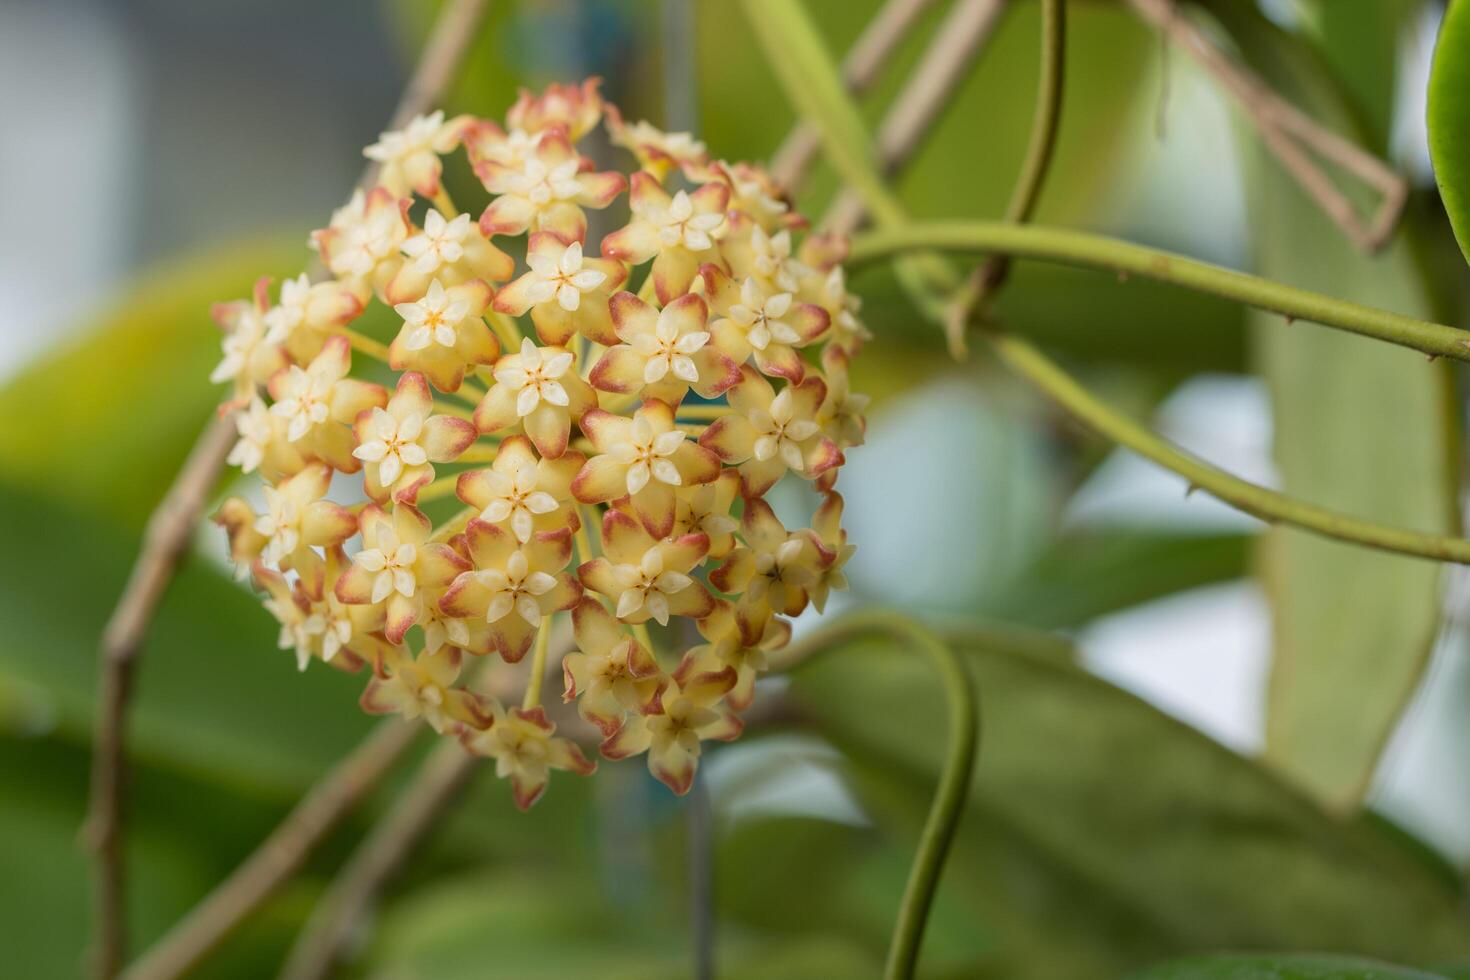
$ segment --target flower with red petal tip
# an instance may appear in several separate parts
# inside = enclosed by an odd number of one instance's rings
[[[357,532],[357,518],[345,507],[324,499],[331,482],[331,470],[322,463],[312,463],[273,487],[264,487],[267,508],[266,513],[255,518],[253,528],[265,541],[261,554],[265,560],[285,569],[296,570],[313,596],[321,594],[321,578],[325,570],[322,558],[312,548],[337,546]]]
[[[401,376],[395,392],[385,408],[375,408],[358,416],[355,426],[358,444],[352,454],[365,462],[365,484],[368,495],[380,504],[391,498],[400,502],[414,503],[420,488],[435,477],[432,463],[453,461],[478,437],[475,427],[465,420],[450,416],[432,414],[433,402],[427,382],[421,373],[407,372]]]
[[[828,492],[814,515],[812,528],[807,532],[820,554],[817,580],[807,587],[811,602],[818,613],[823,613],[831,589],[844,590],[849,587],[844,567],[857,547],[848,543],[847,532],[841,526],[844,499],[836,492]]]
[[[348,378],[351,360],[349,344],[344,336],[331,337],[305,369],[293,364],[275,375],[270,381],[269,390],[274,402],[269,411],[286,423],[286,440],[308,456],[321,460],[333,468],[346,473],[356,472],[362,466],[353,453],[356,442],[349,425],[363,412],[384,406],[388,401],[388,393],[381,385]]]
[[[594,387],[610,392],[641,395],[677,406],[692,388],[704,398],[716,398],[739,380],[738,364],[710,345],[706,306],[700,297],[690,294],[679,297],[659,311],[629,293],[621,291],[612,298],[610,309],[620,343],[607,349],[594,366],[588,378]]]
[[[523,315],[529,310],[542,343],[564,347],[579,333],[600,344],[608,345],[618,342],[608,307],[608,296],[626,279],[626,270],[620,262],[584,256],[581,242],[567,239],[551,232],[539,232],[530,236],[527,254],[528,272],[505,286],[496,294],[494,306],[497,311],[513,316]]]
[[[736,671],[728,667],[717,671],[700,671],[693,660],[686,656],[661,697],[661,713],[631,715],[618,732],[604,740],[600,750],[607,759],[620,760],[647,751],[649,771],[679,796],[687,793],[692,784],[704,740],[731,741],[743,730],[743,722],[721,701],[736,684]]]
[[[463,140],[468,158],[476,173],[480,173],[484,164],[491,163],[514,170],[520,170],[527,159],[535,155],[542,137],[546,131],[531,133],[513,128],[508,132],[492,120],[477,120],[466,130]]]
[[[568,452],[555,459],[538,458],[529,439],[523,436],[511,436],[502,441],[489,468],[467,471],[459,476],[455,493],[465,503],[480,510],[479,520],[509,529],[521,544],[529,541],[533,533],[566,527],[574,531],[581,525],[571,501],[570,484],[586,459],[580,453]]]
[[[469,569],[469,563],[447,545],[429,541],[433,525],[424,514],[409,504],[398,503],[391,514],[374,505],[365,506],[360,519],[364,548],[353,556],[352,564],[336,582],[335,591],[339,600],[350,605],[364,605],[381,608],[385,618],[384,632],[390,643],[401,643],[404,635],[421,618],[427,592],[446,587],[461,573]]]
[[[452,617],[479,619],[489,624],[492,639],[502,658],[511,663],[519,661],[529,649],[544,616],[572,607],[582,595],[578,581],[565,571],[572,555],[571,534],[569,527],[535,534],[522,546],[511,533],[495,525],[476,519],[469,521],[463,540],[474,569],[459,574],[439,603],[442,610]]]
[[[831,439],[822,434],[816,415],[826,396],[826,385],[815,375],[810,376],[797,385],[788,384],[777,394],[768,380],[747,366],[742,369],[742,380],[726,393],[733,412],[714,421],[700,437],[700,444],[713,451],[725,463],[738,465],[745,497],[761,497],[788,469],[810,479],[816,479],[844,462],[841,451]]]
[[[809,530],[789,532],[763,499],[747,499],[742,520],[742,532],[745,543],[732,551],[721,566],[710,573],[710,583],[726,594],[742,596],[736,611],[756,622],[762,621],[766,610],[787,615],[797,615],[806,608],[810,589],[819,579],[822,568],[830,556],[823,553]]]
[[[482,730],[462,733],[461,742],[472,754],[496,760],[496,776],[511,780],[514,801],[519,810],[526,811],[541,797],[547,787],[550,769],[566,770],[585,776],[596,770],[596,764],[585,756],[577,745],[569,739],[554,735],[555,725],[548,720],[543,708],[513,708],[507,711],[497,702],[491,701],[492,722]]]
[[[253,299],[214,304],[210,314],[224,333],[221,344],[223,357],[208,377],[212,383],[232,382],[232,397],[221,407],[223,411],[244,406],[273,375],[287,364],[287,355],[282,346],[269,340],[265,315],[269,307],[268,295],[269,277],[263,277],[255,283]]]
[[[603,555],[582,564],[577,572],[584,587],[608,597],[616,604],[615,615],[622,622],[637,624],[653,619],[664,626],[671,616],[704,617],[714,609],[714,600],[702,584],[688,574],[701,563],[708,551],[709,540],[701,533],[660,540],[653,538],[634,517],[620,510],[608,510],[604,516],[602,531]]]
[[[394,310],[405,321],[389,348],[389,365],[395,370],[419,371],[439,390],[450,392],[458,390],[468,369],[473,366],[493,364],[500,354],[499,343],[481,317],[492,296],[491,288],[483,280],[473,279],[447,288],[436,278],[418,301],[395,304]]]
[[[701,270],[713,318],[710,327],[714,346],[741,365],[751,358],[762,373],[800,383],[807,368],[796,349],[811,343],[827,330],[830,322],[827,312],[815,304],[795,302],[790,292],[776,292],[755,277],[746,277],[738,283],[715,266],[706,264]]]
[[[717,161],[703,172],[696,170],[690,174],[691,179],[699,180],[722,179],[731,186],[731,197],[728,207],[730,211],[748,215],[769,232],[780,228],[799,229],[808,226],[808,220],[792,207],[784,190],[766,170],[758,165],[743,161],[735,162]]]
[[[245,408],[236,413],[235,422],[239,438],[225,460],[229,465],[238,466],[245,475],[259,469],[268,480],[277,480],[300,470],[307,462],[300,449],[289,441],[286,434],[287,424],[285,419],[271,411],[259,397],[254,397]]]
[[[617,107],[610,104],[606,108],[607,126],[611,142],[632,152],[637,158],[641,167],[661,182],[674,167],[686,170],[703,167],[709,161],[705,145],[687,132],[666,132],[643,120],[630,125],[626,123]]]
[[[412,301],[423,297],[435,279],[448,288],[475,280],[500,283],[514,275],[515,261],[484,236],[468,214],[461,214],[448,221],[435,209],[425,215],[424,227],[402,243],[401,252],[407,258],[399,266],[383,292],[388,303],[395,304]]]
[[[353,649],[354,644],[367,643],[369,634],[381,630],[384,624],[381,610],[344,604],[336,597],[334,588],[324,588],[322,596],[314,598],[307,594],[298,581],[295,587],[288,585],[284,576],[257,562],[252,570],[256,588],[265,590],[271,596],[263,603],[281,624],[279,643],[281,649],[295,648],[298,669],[304,671],[312,659],[349,671],[356,671],[364,664],[364,658]],[[348,563],[341,547],[326,549],[327,580],[335,583]]]
[[[687,439],[686,433],[676,427],[673,409],[661,401],[649,400],[636,410],[632,419],[599,409],[589,410],[580,423],[596,450],[571,483],[571,494],[583,503],[599,503],[629,496],[634,510],[651,535],[661,538],[672,532],[675,516],[675,488],[710,482],[718,477],[721,463],[713,452]]]
[[[304,364],[315,358],[329,339],[342,327],[360,315],[365,306],[366,294],[361,295],[347,285],[331,280],[313,284],[304,272],[294,279],[286,279],[281,283],[278,303],[264,314],[268,342],[283,345],[294,362]]]
[[[446,646],[433,653],[421,652],[416,658],[398,646],[383,646],[374,674],[360,698],[362,709],[373,714],[399,714],[410,721],[421,717],[439,734],[457,734],[466,728],[483,729],[493,722],[492,707],[471,691],[455,686],[462,668],[462,656],[458,648]]]
[[[740,524],[729,515],[740,488],[739,472],[726,469],[713,481],[703,484],[676,488],[676,512],[673,536],[697,533],[705,534],[710,542],[707,558],[721,559],[735,547],[734,532]]]
[[[565,656],[562,662],[565,688],[563,700],[569,702],[575,699],[581,717],[602,730],[604,736],[614,734],[628,713],[643,713],[659,710],[659,699],[668,682],[650,652],[625,631],[598,601],[585,596],[573,610],[574,634],[579,650]]]
[[[572,142],[576,142],[593,129],[600,121],[605,105],[599,90],[602,79],[596,76],[585,79],[580,85],[551,83],[539,97],[523,87],[519,90],[517,101],[507,113],[507,123],[512,130],[533,134],[552,129],[564,129]]]
[[[400,248],[413,229],[407,215],[409,199],[401,199],[381,186],[366,192],[357,189],[348,203],[334,212],[328,227],[313,232],[311,241],[330,271],[350,287],[380,289],[391,279],[401,263]]]
[[[721,243],[721,254],[728,264],[733,280],[740,282],[753,277],[771,293],[797,293],[802,278],[810,271],[793,257],[790,230],[782,230],[770,236],[757,222],[747,215],[737,212],[730,215],[729,228]]]
[[[729,195],[729,186],[720,182],[705,183],[692,194],[681,189],[671,196],[652,175],[639,171],[632,176],[630,198],[632,214],[630,224],[604,237],[601,248],[605,256],[638,265],[652,258],[654,262],[649,274],[653,276],[657,298],[665,305],[688,291],[702,263],[717,259],[716,238],[726,220],[725,210]]]
[[[457,147],[471,117],[462,116],[447,120],[441,109],[430,114],[414,116],[402,130],[382,132],[378,141],[364,149],[363,156],[379,163],[378,184],[400,198],[411,191],[430,198],[439,192],[442,173],[440,155],[449,153]]]
[[[615,172],[591,172],[590,163],[577,154],[563,131],[550,129],[540,139],[534,151],[518,166],[507,166],[487,159],[475,169],[488,191],[496,196],[481,215],[480,228],[485,235],[518,235],[528,231],[552,231],[569,240],[585,241],[586,219],[584,208],[604,209],[627,187],[626,178]]]
[[[557,458],[566,452],[572,421],[581,419],[585,412],[597,405],[596,394],[575,370],[575,354],[556,346],[537,347],[529,338],[523,338],[519,352],[506,354],[497,361],[494,370],[495,382],[475,410],[474,419],[479,431],[491,434],[520,424],[542,457]]]
[[[711,615],[699,621],[698,629],[708,642],[690,649],[687,655],[701,671],[717,671],[728,667],[736,671],[737,681],[725,699],[733,710],[742,711],[752,703],[756,678],[769,668],[769,654],[786,646],[791,638],[791,623],[778,617],[767,615],[753,619],[739,614],[731,603],[722,600]]]

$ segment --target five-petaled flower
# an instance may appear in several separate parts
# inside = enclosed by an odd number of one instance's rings
[[[407,720],[422,718],[438,733],[456,735],[466,729],[483,729],[493,722],[490,704],[472,691],[456,686],[462,667],[462,652],[456,647],[444,646],[434,652],[423,651],[416,658],[400,646],[383,646],[380,651],[373,675],[359,700],[365,711],[376,714],[400,714]]]
[[[533,533],[565,526],[574,530],[581,525],[571,500],[570,483],[586,460],[580,453],[568,452],[555,459],[538,458],[529,440],[523,436],[509,436],[502,441],[490,468],[467,471],[458,477],[456,493],[463,502],[480,510],[479,520],[509,528],[521,544],[529,541]]]
[[[433,525],[424,514],[411,505],[399,502],[390,514],[375,505],[365,507],[359,519],[364,546],[353,558],[352,564],[336,582],[336,596],[344,603],[382,608],[385,619],[384,633],[391,643],[401,643],[408,629],[420,620],[427,594],[446,587],[461,573],[469,569],[469,563],[446,544],[430,541]]]
[[[446,288],[436,277],[418,301],[395,304],[394,310],[405,321],[389,350],[389,364],[393,369],[421,372],[438,390],[450,392],[458,390],[467,371],[475,366],[493,364],[500,353],[499,343],[481,317],[491,298],[491,289],[484,281],[474,279]]]
[[[692,388],[703,398],[716,398],[740,379],[738,363],[711,345],[706,306],[700,297],[688,293],[657,311],[631,293],[621,292],[612,297],[610,308],[617,335],[622,342],[605,351],[589,375],[590,382],[599,390],[656,399],[677,406]]]
[[[582,718],[601,729],[605,736],[615,732],[629,713],[643,713],[658,710],[659,698],[668,682],[650,651],[629,634],[606,610],[600,602],[585,596],[573,610],[574,635],[578,650],[563,657],[564,701],[576,701]]]
[[[601,209],[606,207],[627,187],[626,178],[615,172],[593,172],[584,165],[585,159],[577,154],[564,131],[552,128],[542,135],[535,147],[518,165],[505,165],[492,160],[485,160],[475,168],[487,190],[495,196],[480,218],[480,230],[487,235],[515,235],[530,231],[552,231],[569,240],[583,241],[586,237],[586,208]]]
[[[540,232],[530,236],[527,252],[529,271],[500,290],[495,299],[495,310],[508,315],[519,316],[529,311],[539,337],[544,344],[564,347],[579,333],[597,343],[608,345],[618,342],[608,307],[608,294],[626,279],[626,271],[620,262],[584,256],[581,241],[568,240],[553,232]]]
[[[505,709],[496,702],[491,702],[491,722],[481,730],[466,729],[460,737],[465,748],[473,754],[495,759],[497,777],[510,779],[515,805],[522,811],[528,810],[545,791],[551,769],[565,770],[589,776],[597,767],[571,739],[555,735],[555,725],[549,721],[542,707]]]
[[[681,189],[671,196],[651,174],[641,171],[632,176],[630,195],[632,217],[628,225],[606,236],[602,243],[603,255],[638,265],[654,258],[651,271],[658,300],[665,305],[687,292],[702,263],[714,255],[717,234],[726,221],[725,209],[729,198],[729,185],[717,181],[703,184],[691,194]]]
[[[365,487],[370,497],[381,503],[390,498],[399,502],[414,503],[419,489],[435,477],[432,463],[454,461],[475,439],[477,434],[473,425],[457,417],[432,414],[433,401],[424,375],[408,371],[401,376],[395,393],[384,408],[375,408],[358,416],[356,425],[358,445],[352,454],[365,462]]]
[[[378,183],[400,197],[411,191],[430,198],[439,193],[442,170],[440,155],[450,153],[457,145],[470,118],[462,116],[447,120],[441,110],[412,118],[402,130],[382,132],[378,141],[364,149],[364,156],[380,164]]]
[[[528,338],[523,338],[519,352],[501,357],[494,367],[495,382],[474,412],[475,425],[484,433],[495,433],[520,424],[542,457],[556,458],[566,452],[572,421],[579,419],[596,404],[596,395],[588,384],[576,373],[574,353],[555,346],[538,347]]]
[[[360,469],[360,461],[354,456],[355,440],[350,424],[363,412],[381,408],[390,400],[387,391],[379,385],[346,377],[352,363],[347,338],[337,336],[330,339],[305,369],[293,364],[271,378],[268,389],[274,402],[269,410],[286,423],[285,439],[305,455],[319,459],[338,471],[352,473]]]
[[[725,463],[738,464],[745,497],[760,497],[789,469],[813,480],[842,464],[844,457],[834,442],[823,434],[816,415],[826,397],[826,385],[814,375],[797,384],[787,384],[778,394],[767,379],[747,366],[742,369],[742,380],[726,393],[734,411],[715,420],[700,437],[700,443],[714,452]]]
[[[621,510],[611,509],[604,516],[602,531],[603,555],[583,563],[577,572],[584,587],[607,597],[615,603],[615,614],[622,622],[637,624],[653,619],[665,626],[672,615],[701,619],[713,610],[715,601],[704,586],[689,574],[702,562],[708,551],[709,541],[703,534],[691,534],[659,540],[650,535],[636,519]]]

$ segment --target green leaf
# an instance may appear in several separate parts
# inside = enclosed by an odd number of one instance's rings
[[[1134,980],[1446,980],[1439,974],[1353,957],[1328,956],[1315,954],[1290,954],[1286,955],[1221,955],[1194,957],[1161,965],[1137,974]]]
[[[973,965],[1003,977],[1111,976],[1174,956],[1224,948],[1279,949],[1325,948],[1400,961],[1463,957],[1470,943],[1459,892],[1372,825],[1338,822],[1266,770],[1060,658],[994,645],[964,649],[980,692],[983,735],[971,804],[943,879],[936,916],[957,905],[971,914]],[[910,850],[934,785],[945,734],[941,696],[929,671],[891,643],[874,642],[822,653],[794,674],[794,692],[848,759],[849,770],[873,813]],[[889,913],[897,906],[896,888],[885,894]]]
[[[1435,563],[1381,553],[1277,527],[1264,540],[1263,574],[1272,604],[1275,644],[1267,707],[1267,757],[1330,805],[1349,808],[1360,803],[1384,745],[1421,676],[1440,621],[1440,568]],[[1276,458],[1284,492],[1352,514],[1429,533],[1455,533],[1456,435],[1450,412],[1451,367],[1381,343],[1307,324],[1284,324],[1279,317],[1256,313],[1255,352],[1272,399]],[[1255,191],[1251,202],[1257,271],[1268,277],[1398,312],[1435,318],[1430,283],[1403,234],[1376,258],[1361,254],[1264,150],[1249,169]],[[1342,98],[1302,45],[1253,13],[1237,11],[1224,19],[1248,58],[1282,94],[1331,127],[1352,134]]]
[[[1470,5],[1463,0],[1453,0],[1444,16],[1435,50],[1427,97],[1427,121],[1430,153],[1440,194],[1463,253],[1470,262]]]

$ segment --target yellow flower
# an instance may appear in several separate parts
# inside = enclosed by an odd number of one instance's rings
[[[673,536],[700,533],[706,535],[710,543],[707,557],[715,559],[724,558],[735,546],[734,532],[740,525],[730,516],[730,511],[740,490],[740,479],[737,471],[725,469],[712,482],[690,486],[682,486],[676,489],[676,513]]]
[[[571,502],[570,483],[586,460],[580,453],[568,452],[555,459],[538,458],[529,440],[523,436],[511,436],[502,441],[490,468],[468,471],[459,475],[456,492],[461,500],[480,511],[479,520],[511,530],[518,542],[526,543],[536,531],[554,530],[563,526],[575,531],[581,523]]]
[[[810,589],[818,582],[825,558],[809,531],[789,532],[763,500],[747,499],[742,520],[742,534],[746,543],[733,550],[722,565],[710,573],[710,582],[727,595],[741,595],[740,610],[756,623],[762,620],[766,609],[785,615],[797,615],[806,608]]]
[[[641,167],[658,181],[662,182],[673,168],[682,168],[687,173],[706,164],[708,160],[705,144],[686,132],[665,132],[644,120],[628,125],[615,105],[608,105],[606,109],[608,131],[612,142],[629,150],[636,156]]]
[[[511,166],[486,159],[475,169],[488,191],[496,196],[480,217],[480,229],[486,235],[517,235],[530,231],[553,231],[568,240],[584,241],[586,237],[586,218],[584,208],[604,209],[627,187],[626,178],[615,172],[592,172],[583,168],[584,159],[575,152],[564,130],[552,129],[543,134],[532,151],[519,165]]]
[[[464,116],[446,121],[442,110],[430,114],[414,116],[402,130],[382,132],[378,141],[364,149],[364,156],[379,163],[378,184],[400,198],[412,191],[426,197],[432,197],[439,192],[442,167],[439,155],[451,152],[459,143],[462,133],[470,119]]]
[[[564,701],[576,700],[579,713],[583,719],[600,728],[605,736],[613,734],[621,725],[626,714],[656,711],[667,681],[651,653],[623,629],[598,601],[585,596],[573,610],[574,633],[579,650],[565,656],[562,663],[565,683]]]
[[[335,590],[338,600],[351,605],[368,605],[382,610],[385,620],[384,633],[390,643],[401,643],[406,632],[421,619],[428,592],[447,586],[470,565],[448,545],[429,541],[433,525],[424,514],[408,503],[398,503],[390,514],[373,505],[365,507],[359,520],[365,547],[353,556],[352,564],[336,582]]]
[[[823,612],[831,589],[844,590],[849,586],[844,567],[857,547],[848,543],[847,533],[841,526],[844,499],[836,492],[828,492],[813,518],[813,526],[809,533],[819,552],[819,566],[816,581],[807,587],[812,604],[819,614]]]
[[[524,338],[519,352],[502,356],[494,367],[495,382],[475,410],[474,419],[479,431],[486,433],[498,432],[520,425],[543,457],[556,458],[566,452],[572,422],[596,405],[596,394],[575,370],[575,354],[556,346],[537,347],[529,338]]]
[[[389,400],[387,391],[380,385],[349,378],[351,358],[348,341],[343,336],[331,337],[306,368],[292,365],[279,372],[271,380],[268,389],[274,401],[269,412],[286,422],[285,439],[309,458],[319,459],[335,469],[347,473],[356,472],[361,464],[354,454],[356,441],[350,425],[363,412],[382,408]]]
[[[269,340],[265,316],[269,307],[268,296],[269,277],[264,277],[256,281],[253,300],[242,300],[215,304],[211,311],[212,317],[224,332],[222,340],[222,358],[208,377],[212,383],[230,382],[233,386],[231,397],[222,407],[222,411],[246,405],[272,376],[287,364],[287,355],[282,346]]]
[[[521,88],[516,102],[507,113],[507,122],[513,132],[518,131],[534,134],[553,129],[564,130],[572,142],[578,141],[595,127],[602,116],[604,105],[599,89],[602,79],[597,77],[589,77],[580,85],[552,83],[540,96],[533,96],[527,89]]]
[[[601,245],[603,254],[611,258],[639,265],[653,258],[651,273],[654,278],[656,294],[661,304],[667,304],[688,291],[702,263],[717,258],[716,238],[726,220],[725,211],[729,196],[729,186],[719,181],[702,184],[693,194],[680,190],[671,196],[651,174],[640,171],[631,177],[630,202],[632,217],[628,225],[606,236]]]
[[[496,760],[496,776],[511,780],[514,802],[520,810],[527,811],[545,791],[551,769],[568,770],[584,776],[595,772],[596,764],[585,757],[580,748],[567,738],[554,735],[555,729],[542,708],[513,708],[508,711],[496,702],[491,702],[491,722],[482,730],[464,732],[460,738],[466,749],[474,754]]]
[[[733,689],[737,673],[729,667],[716,671],[701,671],[693,659],[685,657],[661,696],[659,713],[630,715],[617,732],[604,740],[600,750],[605,757],[616,761],[647,751],[649,771],[679,796],[687,793],[692,784],[704,740],[734,740],[744,728],[739,718],[721,700]]]
[[[582,594],[578,581],[565,571],[571,557],[571,531],[567,528],[533,534],[530,540],[521,546],[513,535],[498,526],[476,519],[470,521],[465,532],[465,543],[473,568],[458,575],[440,602],[440,609],[452,617],[477,618],[489,624],[492,641],[503,659],[511,663],[519,661],[529,649],[544,616],[573,607]]]
[[[609,307],[619,343],[605,351],[588,376],[597,389],[616,393],[636,394],[677,406],[692,388],[704,398],[716,398],[740,379],[738,364],[712,346],[706,324],[707,310],[702,298],[688,293],[658,311],[626,291],[613,296]]]
[[[565,347],[579,333],[597,343],[606,345],[618,342],[608,307],[608,296],[626,279],[626,270],[620,262],[584,256],[581,241],[566,239],[552,232],[540,232],[530,236],[527,253],[529,271],[500,290],[495,297],[495,310],[513,316],[521,316],[529,310],[538,335],[544,344]]]
[[[377,290],[386,285],[401,264],[399,250],[411,231],[407,213],[410,201],[398,197],[382,186],[366,192],[357,189],[347,204],[335,212],[328,227],[313,232],[311,241],[334,276],[352,286]]]
[[[395,304],[394,310],[404,321],[389,350],[389,365],[395,370],[420,371],[436,388],[448,392],[458,391],[468,368],[493,364],[500,353],[499,343],[481,317],[490,301],[493,292],[483,280],[473,279],[447,288],[436,278],[430,284],[425,294],[416,301]]]
[[[383,628],[381,610],[346,605],[337,598],[330,584],[319,598],[310,596],[299,580],[292,587],[283,575],[257,562],[252,570],[255,585],[269,594],[263,605],[282,624],[278,642],[281,649],[295,649],[298,670],[304,671],[311,660],[316,659],[343,670],[356,671],[364,664],[365,657],[352,648],[356,645],[370,643],[368,635]],[[333,584],[347,564],[346,556],[339,547],[326,549],[327,581]]]
[[[347,285],[331,280],[313,284],[304,272],[296,278],[283,281],[280,287],[279,302],[264,314],[268,342],[283,346],[296,363],[304,364],[316,357],[328,340],[341,327],[358,317],[365,307],[366,296],[360,295]]]
[[[506,281],[514,274],[514,260],[490,241],[479,229],[469,214],[460,214],[449,220],[435,209],[425,215],[423,228],[403,241],[400,250],[405,257],[385,286],[384,297],[391,304],[410,302],[423,297],[436,278],[446,288],[477,280],[489,283]]]
[[[467,729],[483,729],[493,723],[491,707],[475,693],[455,686],[461,672],[462,654],[457,648],[446,646],[433,653],[422,652],[415,658],[401,647],[381,645],[374,673],[359,701],[365,711],[375,714],[400,714],[409,721],[422,717],[437,733],[456,735]]]
[[[714,265],[706,264],[700,271],[712,314],[710,329],[714,345],[739,365],[751,358],[762,373],[797,383],[806,375],[806,365],[797,349],[813,342],[830,327],[826,310],[813,304],[796,302],[791,292],[781,292],[752,275],[737,282]]]
[[[787,384],[778,394],[768,381],[748,366],[742,369],[742,380],[726,393],[733,412],[714,421],[700,437],[700,444],[710,449],[725,463],[738,465],[745,497],[761,497],[788,469],[813,480],[841,465],[845,458],[834,442],[822,433],[816,414],[826,398],[826,385],[814,374],[798,384]]]
[[[420,488],[434,478],[433,462],[453,461],[478,437],[475,427],[465,420],[450,416],[432,414],[433,401],[424,375],[408,371],[401,376],[395,393],[384,408],[375,408],[359,416],[355,426],[358,443],[352,454],[365,462],[365,483],[368,496],[381,503],[391,498],[395,501],[413,503]]]
[[[247,406],[236,413],[235,420],[238,438],[227,457],[227,464],[240,467],[242,473],[247,474],[258,470],[269,480],[276,481],[301,469],[307,463],[300,449],[289,441],[286,434],[287,420],[272,412],[259,397],[253,397]]]
[[[714,452],[687,439],[686,433],[675,426],[673,409],[661,401],[649,400],[634,412],[632,420],[600,409],[592,409],[582,417],[581,426],[596,450],[571,483],[571,494],[584,503],[600,503],[629,495],[633,509],[653,537],[664,538],[672,532],[675,516],[675,488],[711,482],[720,474],[720,462]]]
[[[787,646],[791,635],[790,622],[775,616],[766,615],[751,619],[730,603],[722,600],[711,615],[699,621],[698,626],[707,643],[690,649],[688,655],[702,671],[716,671],[728,668],[735,670],[738,679],[725,698],[731,709],[742,711],[752,703],[756,678],[769,668],[768,654]]]
[[[273,487],[264,487],[267,511],[253,520],[253,531],[263,540],[262,555],[266,561],[297,572],[312,595],[320,595],[325,569],[323,558],[312,548],[337,546],[357,532],[357,518],[345,507],[324,499],[331,483],[331,469],[320,463],[312,463]]]
[[[583,563],[577,572],[584,587],[608,597],[615,603],[617,619],[627,623],[643,623],[653,619],[665,626],[672,615],[701,619],[714,608],[714,601],[704,586],[688,574],[702,561],[708,550],[708,540],[702,533],[661,540],[654,539],[636,519],[623,511],[612,509],[604,515],[602,531],[603,555]]]

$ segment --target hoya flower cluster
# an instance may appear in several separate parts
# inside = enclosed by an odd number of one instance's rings
[[[432,113],[366,149],[379,166],[376,187],[356,193],[311,240],[328,278],[258,283],[253,298],[217,307],[225,354],[212,379],[229,384],[240,437],[230,461],[264,478],[264,513],[232,497],[216,516],[303,669],[314,659],[348,670],[371,667],[361,702],[366,710],[418,718],[494,762],[524,809],[544,791],[550,768],[589,773],[595,765],[571,739],[559,735],[539,700],[551,618],[568,613],[578,649],[563,658],[564,696],[601,735],[600,753],[611,760],[646,753],[651,771],[678,794],[689,790],[704,739],[734,739],[768,653],[788,642],[789,618],[841,587],[849,553],[835,481],[846,449],[862,442],[864,397],[849,392],[847,364],[866,336],[843,279],[844,242],[826,235],[793,240],[805,225],[760,167],[713,160],[692,137],[625,122],[592,81],[522,96],[500,122]],[[787,529],[762,497],[787,473],[811,483],[823,498],[807,528]],[[477,687],[469,664],[487,657],[515,665],[528,655],[525,702],[509,707]],[[489,196],[463,212],[440,183],[444,159],[463,150]],[[577,146],[598,125],[636,162],[631,174],[598,168]],[[397,332],[386,347],[351,326],[375,299],[391,307]],[[646,622],[667,626],[682,618],[693,626],[661,635],[703,639],[680,657],[655,655]],[[354,358],[380,357],[397,376],[392,388],[353,377]],[[453,495],[463,508],[437,525],[420,507]],[[607,210],[610,231],[595,248],[588,241],[589,212]]]

